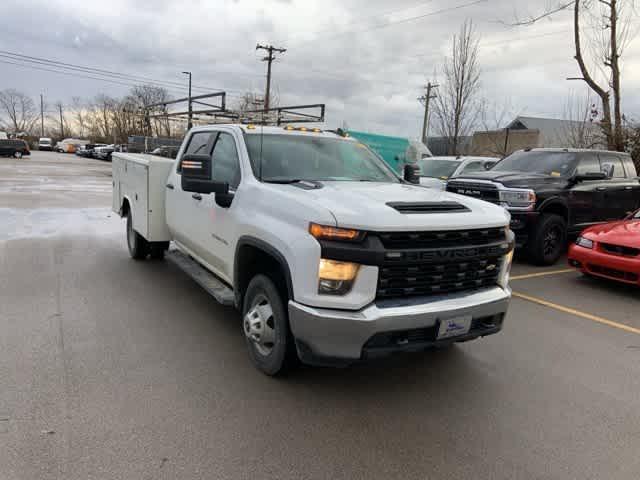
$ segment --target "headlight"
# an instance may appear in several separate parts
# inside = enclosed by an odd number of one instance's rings
[[[593,249],[595,243],[591,240],[580,236],[576,239],[576,244],[584,248],[591,249]]]
[[[500,274],[498,280],[498,284],[505,289],[508,285],[510,273],[514,252],[512,248],[503,258]]]
[[[499,197],[500,201],[507,204],[507,206],[521,208],[534,207],[536,200],[536,193],[532,190],[499,190]]]
[[[344,295],[351,290],[359,269],[359,265],[354,263],[337,261],[333,260],[321,259],[319,265],[319,274],[318,293],[330,295]]]

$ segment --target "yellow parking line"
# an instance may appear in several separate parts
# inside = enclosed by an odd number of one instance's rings
[[[515,276],[511,276],[509,280],[520,280],[539,277],[558,274],[566,273],[571,272],[575,272],[575,269],[563,269],[559,270],[555,270],[535,273],[526,274]]]
[[[594,315],[571,308],[556,304],[539,298],[516,292],[512,292],[512,296],[519,298],[563,312],[583,318],[631,333],[640,334],[640,329],[616,322]]]

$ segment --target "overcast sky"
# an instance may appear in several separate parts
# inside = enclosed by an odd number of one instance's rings
[[[327,103],[327,124],[332,127],[346,121],[350,128],[414,137],[419,135],[422,112],[416,98],[448,52],[451,39],[466,19],[473,19],[481,41],[482,95],[500,110],[508,104],[509,115],[562,117],[568,94],[583,95],[587,89],[581,82],[566,82],[566,76],[579,76],[572,54],[571,15],[567,12],[530,27],[508,27],[502,22],[537,11],[549,2],[520,0],[271,0],[171,0],[2,0],[3,16],[10,12],[16,22],[4,22],[0,34],[0,50],[168,81],[185,82],[184,70],[192,71],[197,93],[223,88],[231,97],[247,91],[264,92],[265,63],[259,61],[264,52],[255,52],[257,41],[289,49],[273,65],[273,80],[282,104],[303,103]],[[43,92],[48,102],[69,102],[73,96],[91,97],[101,93],[117,96],[126,93],[128,86],[10,65],[8,58],[0,56],[0,89],[15,88],[36,97]],[[635,117],[640,115],[640,46],[636,40],[627,50],[624,71],[625,111]],[[172,89],[171,95],[186,95],[186,87]]]

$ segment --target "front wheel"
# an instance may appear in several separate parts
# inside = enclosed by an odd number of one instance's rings
[[[297,357],[293,338],[290,332],[286,307],[281,294],[272,279],[264,275],[256,275],[250,282],[244,297],[242,313],[243,328],[250,358],[255,367],[267,375],[274,376],[283,373],[296,363]]]
[[[140,260],[145,259],[149,253],[149,243],[138,233],[134,230],[133,225],[132,213],[130,210],[127,214],[127,242],[130,255],[133,259]]]
[[[543,214],[540,219],[532,236],[529,247],[529,251],[532,261],[539,265],[552,265],[556,263],[562,254],[566,246],[567,236],[567,225],[565,219],[559,215],[551,214]]]

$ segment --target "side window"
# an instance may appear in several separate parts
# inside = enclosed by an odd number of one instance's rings
[[[576,172],[579,176],[587,173],[597,172],[601,172],[601,168],[600,163],[598,157],[595,153],[588,153],[579,155],[579,161]]]
[[[196,132],[191,137],[183,155],[201,154],[210,155],[213,147],[213,141],[218,132]],[[180,163],[177,169],[177,173],[181,172],[182,168]]]
[[[461,173],[466,173],[470,172],[483,171],[484,169],[483,163],[479,161],[475,161],[467,164],[464,168]]]
[[[635,166],[632,159],[628,156],[624,156],[623,159],[624,166],[627,174],[627,177],[632,178],[634,178],[638,176]]]
[[[625,172],[622,161],[619,156],[608,154],[600,154],[600,160],[602,165],[606,164],[610,164],[614,166],[613,178],[626,178]]]
[[[213,152],[212,171],[212,178],[217,181],[227,182],[231,188],[237,188],[240,182],[241,177],[240,172],[239,160],[234,138],[229,133],[220,133],[215,145]]]

